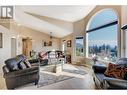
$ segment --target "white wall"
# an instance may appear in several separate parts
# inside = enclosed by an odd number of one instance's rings
[[[4,47],[0,48],[0,74],[2,70],[2,66],[4,65],[4,61],[9,58],[11,57],[11,38],[12,36],[10,31],[4,27],[0,25],[0,33],[3,33],[3,46]]]
[[[47,51],[58,50],[60,49],[60,39],[56,38],[54,38],[50,39],[50,35],[45,34],[41,32],[35,30],[22,26],[20,26],[20,27],[19,31],[20,29],[19,33],[20,37],[30,37],[31,38],[33,42],[32,41],[33,48],[32,46],[33,50],[35,50],[37,52],[43,51]],[[48,46],[44,47],[43,44],[44,41],[49,42],[47,41],[52,40],[52,46]]]

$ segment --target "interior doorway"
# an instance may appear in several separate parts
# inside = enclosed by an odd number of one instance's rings
[[[27,38],[23,38],[22,41],[23,45],[22,50],[23,48],[23,54],[29,58],[30,58],[30,53],[32,50],[32,39],[28,37]]]
[[[15,57],[17,53],[16,54],[17,50],[17,46],[16,42],[17,44],[16,38],[11,38],[11,57]]]

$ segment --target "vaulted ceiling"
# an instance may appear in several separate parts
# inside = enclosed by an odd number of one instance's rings
[[[15,6],[15,21],[20,24],[27,27],[32,28],[41,32],[43,32],[49,34],[52,32],[52,35],[56,37],[60,38],[72,33],[73,31],[73,22],[75,22],[82,19],[90,13],[95,7],[96,6],[85,6],[87,5],[81,6],[76,6],[72,5],[74,6]]]

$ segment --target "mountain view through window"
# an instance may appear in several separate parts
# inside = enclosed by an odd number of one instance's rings
[[[117,24],[116,24],[109,26],[98,29],[87,33],[88,37],[88,56],[91,57],[95,54],[98,59],[99,60],[103,60],[115,62],[117,58],[118,54],[117,38]],[[92,29],[105,24],[109,22],[111,22],[115,20],[117,20],[117,16],[115,12],[111,10],[105,10],[101,12],[96,15],[95,16],[91,21],[89,26],[88,30],[91,29]]]

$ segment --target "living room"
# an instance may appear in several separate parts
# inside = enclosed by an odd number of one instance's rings
[[[0,89],[7,89],[5,80],[3,77],[4,73],[3,72],[3,66],[5,65],[5,61],[18,55],[24,54],[30,60],[38,58],[38,53],[42,53],[44,54],[48,52],[62,51],[62,53],[65,57],[63,59],[57,60],[65,63],[62,66],[73,68],[77,68],[81,69],[84,68],[88,74],[93,72],[92,65],[98,63],[102,63],[108,67],[108,63],[113,62],[115,63],[119,58],[126,58],[126,38],[124,30],[126,30],[126,26],[127,10],[127,6],[115,5],[87,5],[81,6],[77,5],[69,6],[27,6],[23,6],[11,6],[14,10],[13,19],[4,19],[6,18],[0,20],[1,41],[0,56],[0,78],[1,82]],[[30,85],[23,86],[18,89],[53,89],[54,84],[57,87],[54,89],[99,89],[93,86],[96,86],[94,82],[90,76],[75,71],[75,75],[69,73],[65,74],[65,80],[56,83],[50,84],[44,87],[37,87],[41,84],[34,85],[30,84]],[[107,31],[114,31],[113,36],[109,37],[110,33],[104,34],[103,39],[105,34],[110,41],[108,44],[103,40],[98,44],[104,45],[102,44],[108,45],[109,43],[114,47],[115,45],[115,50],[105,54],[104,55],[105,51],[100,50],[95,56],[92,49],[96,47],[92,47],[91,52],[89,45],[96,42],[96,40],[102,40],[95,38],[99,36],[92,36],[93,31],[99,30],[112,26],[116,26],[111,29]],[[74,85],[69,88],[68,86],[58,88],[62,85],[60,83],[65,81],[69,81],[70,78],[75,77],[81,78],[84,76],[91,79],[86,81],[87,80],[83,81],[87,84],[91,82],[90,86],[86,86],[80,87],[80,84]],[[98,22],[94,20],[99,14],[99,12],[105,19],[104,21],[103,18]],[[49,53],[48,58],[49,63],[47,64],[54,62]],[[60,65],[55,65],[57,70],[62,68],[58,66]],[[72,83],[80,80],[73,79]],[[110,48],[107,46],[107,51]],[[105,18],[109,16],[111,18]],[[89,38],[88,35],[92,35]],[[26,48],[25,44],[28,44]],[[56,75],[60,75],[57,72]],[[80,44],[78,47],[77,43]],[[102,15],[101,12],[105,14]],[[29,41],[26,43],[24,41]],[[47,67],[46,65],[42,67]],[[93,21],[93,25],[91,24]],[[98,34],[96,31],[96,35]],[[33,55],[29,54],[32,53]],[[112,53],[109,55],[107,54]],[[90,41],[88,41],[91,40],[91,44]],[[98,57],[98,59],[95,58]],[[65,83],[66,84],[69,82]],[[125,87],[126,89],[126,84]]]

